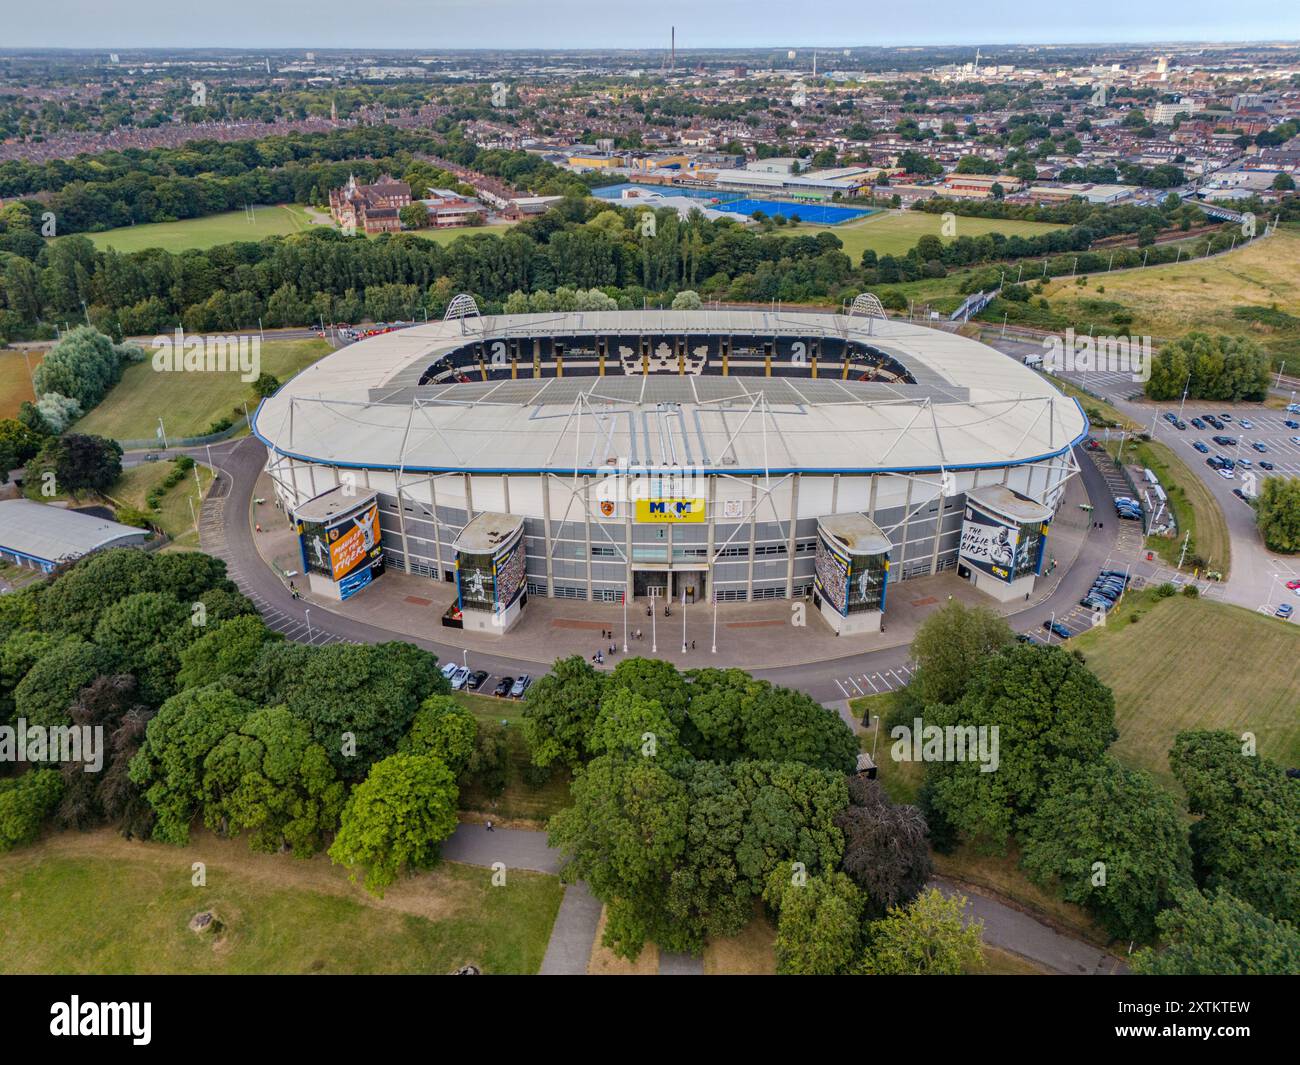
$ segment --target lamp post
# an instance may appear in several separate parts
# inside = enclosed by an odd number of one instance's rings
[[[310,607],[305,608],[305,620],[307,628],[308,643],[312,643],[312,632],[310,622]]]
[[[624,654],[628,653],[629,648],[628,641],[627,600],[628,596],[628,590],[626,585],[622,595],[624,637],[623,642],[623,650]]]
[[[873,715],[875,734],[873,738],[872,760],[873,764],[875,763],[879,732],[880,720],[879,715]]]

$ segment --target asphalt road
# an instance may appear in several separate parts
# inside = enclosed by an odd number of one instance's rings
[[[403,639],[436,653],[441,661],[461,661],[461,647],[382,629],[320,607],[309,611],[310,604],[294,599],[258,554],[248,519],[248,510],[257,479],[265,462],[265,447],[253,437],[211,446],[211,462],[221,473],[203,510],[200,539],[204,550],[226,561],[230,576],[255,603],[270,626],[292,639],[315,644]],[[847,694],[836,678],[906,671],[911,659],[909,647],[900,646],[802,665],[755,671],[755,675],[781,685],[801,689],[825,704],[843,700]],[[1043,634],[1042,623],[1055,613],[1059,617],[1071,611],[1114,550],[1116,522],[1107,522],[1103,530],[1092,530],[1083,542],[1078,558],[1049,597],[1007,617],[1014,629],[1039,637]],[[536,662],[513,659],[507,654],[474,653],[474,668],[487,670],[493,677],[543,673]],[[1080,453],[1079,462],[1087,494],[1099,514],[1113,513],[1110,490],[1093,464]],[[207,461],[209,450],[200,448],[187,452]]]

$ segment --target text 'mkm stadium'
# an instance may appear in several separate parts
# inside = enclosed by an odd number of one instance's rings
[[[391,567],[457,585],[456,624],[505,632],[535,596],[609,602],[659,595],[690,603],[809,598],[837,633],[878,630],[892,583],[952,569],[1004,601],[1028,593],[1042,566],[1051,519],[1077,466],[1071,450],[1089,429],[1083,410],[1038,374],[987,346],[956,334],[884,317],[875,298],[863,295],[848,314],[728,309],[586,312],[480,317],[468,297],[457,297],[447,320],[382,335],[336,351],[287,383],[255,415],[254,430],[268,448],[268,471],[300,534],[304,567],[315,590],[346,599]]]

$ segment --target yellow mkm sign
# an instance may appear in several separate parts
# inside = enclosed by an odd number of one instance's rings
[[[663,498],[636,501],[636,522],[703,523],[706,515],[706,500],[702,498]]]

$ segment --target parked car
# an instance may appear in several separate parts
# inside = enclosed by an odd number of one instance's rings
[[[1209,454],[1209,447],[1204,443],[1200,441],[1196,441],[1192,445],[1194,449],[1203,454]]]
[[[1300,422],[1290,419],[1286,419],[1284,422],[1285,427],[1291,429],[1300,429]]]
[[[1235,475],[1231,468],[1223,468],[1221,467],[1217,470],[1220,476],[1226,479],[1234,479]]]
[[[1204,430],[1206,427],[1204,422],[1199,417],[1193,417],[1191,420],[1191,424],[1199,430]]]
[[[500,679],[493,690],[493,695],[499,697],[507,697],[514,682],[514,678],[506,676]]]
[[[463,666],[456,668],[450,680],[452,690],[458,691],[464,688],[471,675],[471,671]]]
[[[449,662],[442,666],[440,672],[444,678],[450,680],[459,667],[455,662]]]
[[[1300,579],[1287,580],[1286,585],[1287,589],[1295,591],[1300,589]]]
[[[515,680],[510,691],[511,698],[522,698],[531,685],[532,679],[529,674],[523,674]]]
[[[1079,605],[1093,611],[1101,610],[1103,612],[1107,612],[1115,606],[1113,601],[1108,600],[1089,595],[1079,601]]]
[[[1241,418],[1238,423],[1241,428],[1246,429],[1253,429],[1253,424],[1248,418]]]
[[[1217,444],[1221,446],[1236,446],[1237,442],[1237,439],[1233,437],[1225,435],[1215,435],[1212,439]]]
[[[1054,635],[1063,640],[1071,638],[1071,631],[1061,623],[1049,620],[1043,622],[1043,628],[1047,630]]]
[[[1180,431],[1185,431],[1188,427],[1186,422],[1182,420],[1177,420],[1172,424]]]
[[[1251,460],[1245,458],[1237,459],[1237,466],[1245,469],[1249,469],[1253,467],[1253,464]]]
[[[1291,436],[1289,439],[1291,443],[1300,444],[1300,435],[1295,436]]]
[[[1268,453],[1268,448],[1263,442],[1257,441],[1251,444],[1251,446],[1255,451],[1261,454]]]
[[[472,672],[467,682],[467,689],[477,691],[487,680],[490,674],[485,670],[478,670]]]
[[[1260,468],[1268,471],[1272,471],[1275,469],[1275,465],[1271,462],[1262,459],[1259,463]]]
[[[1225,413],[1221,413],[1219,417],[1224,421],[1229,422],[1233,420],[1232,414]]]
[[[1276,608],[1275,612],[1275,616],[1284,619],[1289,619],[1292,615],[1294,611],[1293,606],[1288,603],[1283,603]]]
[[[1288,413],[1300,414],[1300,404],[1294,403],[1286,405],[1285,411]]]
[[[1177,421],[1177,415],[1172,412],[1166,412],[1163,416],[1164,419],[1168,421],[1172,424]]]
[[[1100,572],[1102,576],[1116,577],[1127,583],[1130,579],[1129,575],[1126,571],[1114,570],[1102,570]]]

